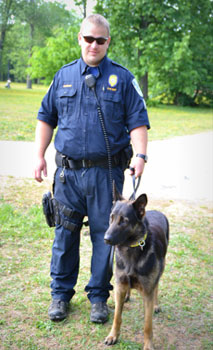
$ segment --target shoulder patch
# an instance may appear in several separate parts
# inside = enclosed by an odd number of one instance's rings
[[[143,97],[143,94],[138,83],[136,79],[134,78],[132,81],[132,83],[135,89],[140,96]]]
[[[135,78],[132,80],[132,84],[139,95],[140,96],[142,97],[145,110],[147,109],[145,100],[144,99],[143,94],[139,85],[136,79]]]

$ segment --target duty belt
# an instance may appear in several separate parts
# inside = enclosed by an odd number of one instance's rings
[[[64,155],[57,151],[55,160],[58,167],[63,167],[77,170],[83,168],[99,167],[108,168],[108,159],[104,158],[96,160],[90,160],[86,159],[78,160],[74,160]],[[111,163],[112,167],[114,167],[119,166],[120,162],[120,157],[117,155],[115,155],[111,157]]]

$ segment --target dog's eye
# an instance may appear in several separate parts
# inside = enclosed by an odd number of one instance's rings
[[[120,215],[119,224],[120,225],[127,225],[129,221],[128,218],[121,216]]]

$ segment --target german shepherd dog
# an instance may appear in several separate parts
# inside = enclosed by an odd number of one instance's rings
[[[115,344],[118,338],[122,321],[121,318],[123,306],[131,288],[135,288],[142,294],[144,302],[145,319],[144,330],[144,350],[153,350],[153,340],[152,321],[153,311],[157,312],[161,311],[158,305],[158,283],[165,266],[165,259],[169,238],[169,224],[165,215],[161,212],[152,210],[145,212],[145,208],[147,204],[147,198],[146,194],[142,194],[135,200],[126,200],[119,194],[114,185],[113,194],[114,201],[110,217],[110,225],[104,236],[105,243],[115,246],[116,260],[115,283],[115,308],[114,319],[111,331],[105,340],[105,344],[110,345]]]

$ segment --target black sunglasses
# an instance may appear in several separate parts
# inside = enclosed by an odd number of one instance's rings
[[[82,35],[84,39],[86,42],[91,44],[91,42],[92,44],[95,40],[98,45],[102,45],[106,43],[105,42],[109,39],[105,37],[100,37],[96,38],[92,36],[86,36]]]

